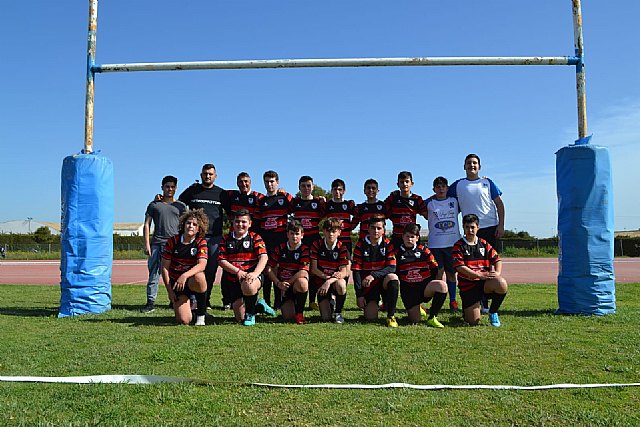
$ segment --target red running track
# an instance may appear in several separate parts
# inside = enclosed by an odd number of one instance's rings
[[[59,261],[13,261],[5,260],[0,262],[0,284],[41,284],[58,285],[60,281]],[[551,258],[504,258],[503,263],[503,274],[509,283],[542,283],[553,284],[557,283],[558,265],[557,259]],[[145,260],[118,260],[113,262],[112,279],[112,284],[146,284],[148,274]],[[640,283],[640,258],[620,258],[614,260],[614,266],[617,283]],[[215,283],[219,283],[219,278]]]

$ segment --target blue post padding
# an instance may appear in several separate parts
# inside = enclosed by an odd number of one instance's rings
[[[73,316],[88,313],[101,313],[111,309],[111,281],[113,250],[114,182],[113,166],[111,160],[96,153],[69,156],[64,159],[62,168],[61,201],[62,207],[61,228],[61,296],[59,317]]]
[[[570,145],[559,150],[556,154],[557,191],[558,201],[558,232],[560,247],[558,285],[558,293],[559,313],[570,314],[588,314],[603,315],[615,312],[615,279],[613,265],[614,243],[613,199],[612,188],[612,169],[608,149],[604,147],[589,145]]]

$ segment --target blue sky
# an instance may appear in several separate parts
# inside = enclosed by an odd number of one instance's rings
[[[237,172],[248,171],[254,178],[254,189],[262,191],[261,174],[269,168],[280,172],[282,186],[295,192],[299,175],[309,174],[325,189],[336,176],[347,181],[347,197],[362,201],[362,184],[367,177],[379,179],[383,197],[395,188],[396,175],[401,169],[414,172],[415,193],[430,196],[433,178],[442,174],[452,180],[463,176],[462,163],[467,152],[479,153],[484,173],[501,187],[506,207],[506,227],[544,237],[556,233],[555,152],[578,138],[574,66],[541,67],[424,67],[189,71],[97,74],[96,79],[94,148],[113,160],[115,169],[115,222],[142,222],[146,205],[166,173],[178,176],[180,190],[197,178],[201,164],[212,161],[218,167],[218,186],[234,189]],[[463,2],[421,1],[227,1],[101,0],[98,13],[97,63],[252,59],[441,56],[562,56],[574,54],[571,0]],[[88,1],[53,2],[38,0],[3,3],[0,23],[3,65],[0,69],[0,170],[4,179],[4,202],[0,204],[0,221],[28,218],[58,222],[60,217],[60,172],[63,158],[83,148],[85,75]],[[609,147],[613,163],[616,230],[640,229],[635,170],[640,161],[640,66],[635,29],[640,3],[634,0],[606,1],[584,0],[583,5],[589,132],[594,134],[592,143]]]

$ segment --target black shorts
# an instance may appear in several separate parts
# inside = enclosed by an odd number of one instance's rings
[[[332,284],[325,295],[316,294],[316,298],[318,303],[337,295]],[[310,285],[317,291],[319,288],[325,281],[325,280],[316,276],[312,276],[310,281]]]
[[[392,235],[391,239],[390,239],[393,246],[396,251],[398,250],[403,243],[403,240],[402,235]]]
[[[428,280],[418,284],[409,284],[405,282],[400,282],[400,295],[404,306],[407,310],[411,308],[424,302],[427,302],[431,300],[431,297],[427,298],[424,297],[426,286],[431,282]]]
[[[174,288],[172,287],[174,287],[176,280],[174,279],[170,279],[170,286],[173,288],[175,296],[178,298],[181,296],[186,296],[188,299],[191,295],[195,295],[195,294],[188,286],[189,281],[188,279],[183,289],[179,291]]]
[[[263,239],[268,254],[270,255],[275,249],[277,247],[283,242],[287,241],[287,237],[286,233],[277,233],[267,232],[260,235]]]
[[[381,295],[384,291],[383,286],[383,279],[377,279],[372,282],[370,286],[366,288],[362,288],[362,296],[365,300],[367,304],[372,301],[379,303]]]
[[[480,302],[485,294],[484,291],[485,280],[481,280],[474,283],[473,287],[468,290],[464,291],[460,290],[459,294],[462,300],[462,308],[463,310],[474,305],[475,304]]]
[[[482,228],[477,231],[477,236],[485,240],[498,252],[497,239],[495,236],[495,233],[497,229],[497,226],[492,226],[490,227]]]
[[[446,248],[428,248],[431,252],[436,260],[439,269],[443,268],[447,272],[455,273],[455,270],[453,266],[452,247]]]
[[[226,304],[231,304],[237,300],[243,297],[240,282],[230,280],[228,274],[223,274],[221,281],[221,289],[223,289],[223,299]],[[258,279],[262,283],[264,282],[264,278],[263,274],[259,274]]]

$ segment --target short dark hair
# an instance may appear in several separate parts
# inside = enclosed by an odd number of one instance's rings
[[[163,187],[166,183],[171,182],[175,184],[177,186],[178,179],[176,177],[169,175],[167,176],[165,176],[162,180],[162,185]]]
[[[475,214],[468,214],[463,216],[462,221],[463,225],[465,224],[476,223],[478,226],[479,224],[479,219],[477,215]]]
[[[241,216],[247,216],[251,219],[252,218],[250,213],[247,209],[243,208],[241,208],[239,209],[233,213],[233,217],[234,219]]]
[[[379,186],[378,182],[374,179],[372,178],[368,178],[364,183],[365,190],[368,185],[375,184],[375,186],[379,188]]]
[[[263,180],[268,179],[275,178],[277,182],[278,180],[279,182],[279,177],[278,173],[272,170],[267,170],[269,171],[264,172],[263,176]]]
[[[408,171],[401,171],[398,175],[398,182],[400,181],[408,178],[412,183],[413,181],[412,173]]]
[[[207,163],[202,166],[202,171],[210,169],[212,169],[216,170],[215,165],[211,163]]]
[[[237,176],[237,180],[243,178],[249,178],[250,180],[250,175],[246,172],[240,172]]]
[[[287,232],[292,231],[292,232],[296,232],[300,231],[300,232],[304,233],[304,228],[299,220],[293,220],[288,222],[287,227]]]
[[[384,215],[376,214],[367,220],[367,226],[377,223],[381,223],[383,224],[383,228],[386,223],[386,219]]]
[[[310,176],[306,175],[299,177],[299,184],[303,183],[304,182],[311,181],[313,184],[313,178]]]
[[[339,219],[335,217],[329,217],[324,220],[321,227],[323,231],[324,230],[330,231],[333,230],[341,230],[341,228],[342,220]]]
[[[344,189],[346,190],[346,185],[344,181],[342,179],[338,178],[332,181],[331,186],[332,189],[337,187],[341,185],[343,188]]]
[[[479,166],[481,163],[479,156],[477,154],[471,153],[472,154],[468,154],[465,158],[465,164],[468,159],[473,158],[477,159]]]
[[[415,223],[408,223],[410,224],[406,224],[403,230],[403,234],[408,233],[414,235],[420,236],[420,233],[421,227],[419,224]]]
[[[433,187],[435,187],[440,184],[448,186],[448,181],[445,177],[439,176],[433,180]]]

